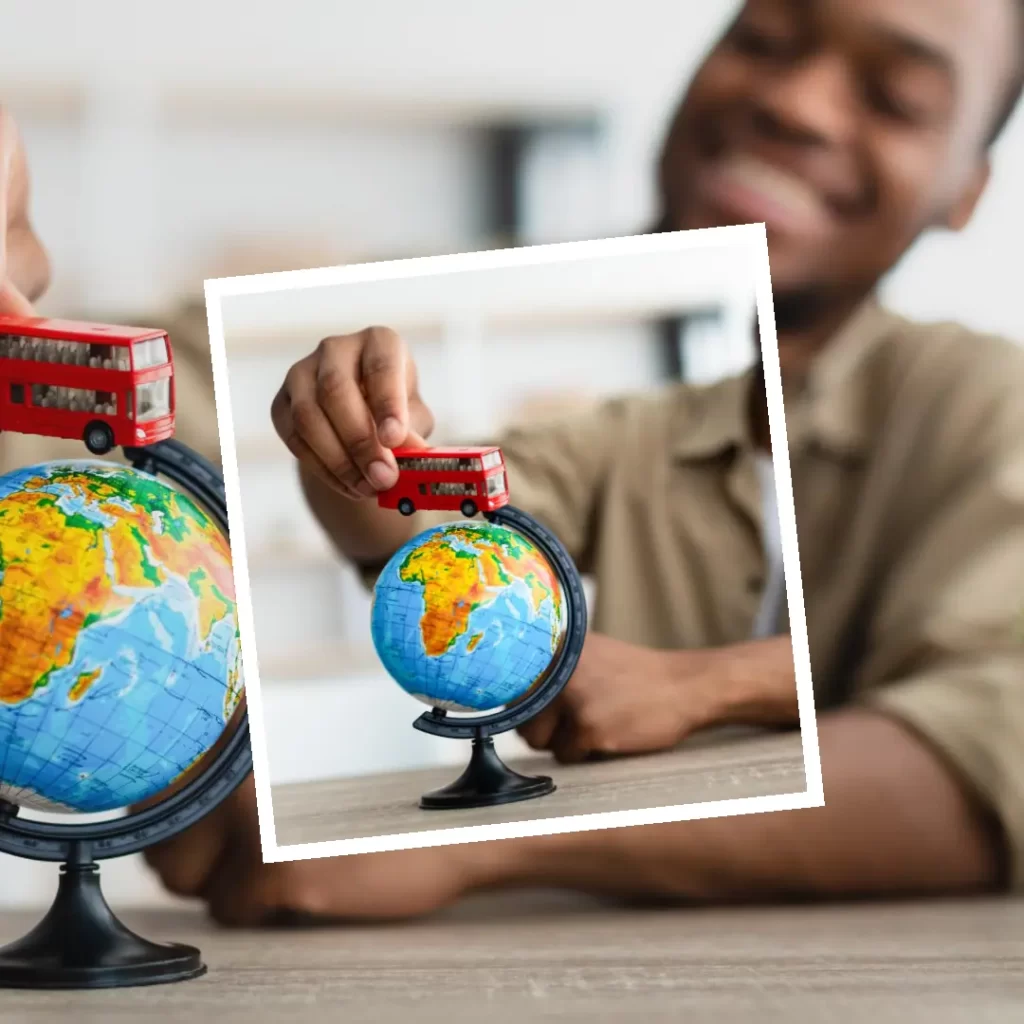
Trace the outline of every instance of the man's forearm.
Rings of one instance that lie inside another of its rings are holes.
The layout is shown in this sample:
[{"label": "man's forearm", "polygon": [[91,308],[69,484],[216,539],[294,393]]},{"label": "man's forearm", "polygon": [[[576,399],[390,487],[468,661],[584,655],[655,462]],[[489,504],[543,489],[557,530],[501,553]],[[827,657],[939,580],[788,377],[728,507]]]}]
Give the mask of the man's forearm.
[{"label": "man's forearm", "polygon": [[559,887],[626,896],[654,896],[691,901],[757,900],[782,896],[829,896],[968,891],[994,887],[1001,879],[1001,848],[995,831],[932,752],[896,723],[868,713],[843,711],[820,719],[819,737],[826,803],[824,807],[462,846],[477,888],[510,885]]},{"label": "man's forearm", "polygon": [[[709,711],[707,726],[730,725],[791,726],[799,723],[799,714],[791,637],[786,635],[763,640],[757,640],[702,652],[681,651],[671,655],[681,661],[679,676],[684,679],[689,658],[706,657],[706,668],[702,675]],[[690,699],[684,690],[684,699]]]}]

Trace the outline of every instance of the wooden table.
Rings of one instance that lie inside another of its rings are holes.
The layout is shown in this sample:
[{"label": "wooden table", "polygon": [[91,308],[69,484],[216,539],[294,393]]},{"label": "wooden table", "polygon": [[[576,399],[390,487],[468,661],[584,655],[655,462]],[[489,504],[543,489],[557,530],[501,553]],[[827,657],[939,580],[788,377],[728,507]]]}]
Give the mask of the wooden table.
[{"label": "wooden table", "polygon": [[[424,1021],[518,1024],[540,1021],[756,1024],[884,1024],[922,1021],[931,1024],[1017,1024],[1024,1006],[1024,902],[998,901],[744,909],[625,909],[559,895],[521,894],[477,898],[433,919],[397,925],[256,933],[219,931],[188,910],[123,913],[125,922],[150,938],[190,942],[202,948],[210,973],[196,981],[119,991],[48,993],[0,990],[0,1019],[6,1024],[131,1024],[180,1020],[189,1024],[303,1024],[307,1022],[401,1024]],[[19,912],[0,917],[0,943],[25,931],[38,916]]]},{"label": "wooden table", "polygon": [[569,766],[558,765],[546,756],[509,761],[511,767],[526,774],[546,774],[554,778],[558,788],[550,796],[496,807],[451,811],[423,811],[417,806],[421,794],[452,782],[462,769],[449,767],[424,769],[319,782],[275,785],[272,790],[275,826],[279,846],[571,815],[658,807],[755,796],[803,793],[806,785],[800,736],[794,733],[768,735],[730,734],[703,737],[670,752]]}]

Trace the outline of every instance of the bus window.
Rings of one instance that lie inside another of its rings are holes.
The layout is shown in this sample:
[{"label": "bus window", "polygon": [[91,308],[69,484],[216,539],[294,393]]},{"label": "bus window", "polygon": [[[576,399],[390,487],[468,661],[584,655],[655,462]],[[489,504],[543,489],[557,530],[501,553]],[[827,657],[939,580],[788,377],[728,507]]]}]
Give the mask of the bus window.
[{"label": "bus window", "polygon": [[11,383],[10,388],[10,399],[13,404],[25,404],[25,398],[24,385]]},{"label": "bus window", "polygon": [[502,454],[498,451],[494,451],[484,455],[482,461],[484,471],[486,470],[497,467],[502,464]]},{"label": "bus window", "polygon": [[168,377],[163,379],[140,385],[136,388],[137,404],[136,422],[145,422],[170,414],[170,382]]},{"label": "bus window", "polygon": [[55,386],[42,384],[33,384],[31,388],[32,404],[37,407],[109,415],[117,415],[116,397],[113,393],[85,389]]},{"label": "bus window", "polygon": [[436,472],[480,471],[482,467],[480,458],[474,457],[457,457],[425,456],[423,457],[404,457],[397,460],[399,470],[404,470]]},{"label": "bus window", "polygon": [[501,493],[506,489],[505,482],[505,476],[502,472],[501,474],[495,474],[487,478],[487,494],[489,497]]},{"label": "bus window", "polygon": [[471,483],[451,482],[437,482],[430,485],[430,490],[432,495],[437,496],[468,496],[477,494],[477,490],[475,484]]},{"label": "bus window", "polygon": [[168,355],[166,342],[163,336],[147,340],[135,342],[133,346],[134,363],[137,370],[163,365],[168,362]]}]

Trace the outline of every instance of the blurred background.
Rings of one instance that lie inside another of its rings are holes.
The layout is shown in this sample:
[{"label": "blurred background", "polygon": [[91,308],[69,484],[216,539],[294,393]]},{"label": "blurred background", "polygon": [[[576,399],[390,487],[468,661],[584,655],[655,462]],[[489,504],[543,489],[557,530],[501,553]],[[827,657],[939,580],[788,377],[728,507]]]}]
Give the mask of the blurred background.
[{"label": "blurred background", "polygon": [[[383,0],[359,5],[323,0],[185,0],[161,5],[119,0],[34,4],[0,0],[0,98],[15,114],[25,138],[33,179],[35,220],[54,261],[54,280],[42,312],[167,327],[178,354],[183,440],[218,457],[202,293],[203,278],[643,232],[656,216],[653,168],[667,118],[702,54],[738,7],[736,0],[522,1],[502,5],[460,0]],[[738,338],[750,308],[726,288],[710,285],[667,318],[508,318],[485,329],[473,319],[435,315],[406,325],[420,358],[429,400],[442,402],[465,352],[491,359],[513,347],[524,354],[496,391],[440,410],[446,431],[469,431],[674,378],[711,379],[739,368],[751,353]],[[316,694],[328,718],[359,689],[344,684],[366,671],[341,627],[364,613],[355,583],[329,556],[302,508],[277,502],[248,530],[252,591],[280,595],[279,614],[260,624],[274,654],[260,659],[268,712],[286,715]],[[914,317],[953,317],[972,327],[1024,339],[1013,226],[1024,226],[1024,127],[1021,112],[998,147],[993,185],[968,232],[926,239],[885,286],[889,305]],[[248,508],[291,469],[270,442],[259,404],[287,367],[336,324],[306,322],[289,325],[240,324],[230,338],[231,381],[255,396],[237,435]],[[1,860],[0,902],[42,903],[53,893],[55,868]],[[136,861],[105,868],[112,899],[152,901],[156,891]],[[284,742],[273,755],[275,776],[283,782],[331,770]],[[29,452],[0,436],[0,466],[24,464]]]}]

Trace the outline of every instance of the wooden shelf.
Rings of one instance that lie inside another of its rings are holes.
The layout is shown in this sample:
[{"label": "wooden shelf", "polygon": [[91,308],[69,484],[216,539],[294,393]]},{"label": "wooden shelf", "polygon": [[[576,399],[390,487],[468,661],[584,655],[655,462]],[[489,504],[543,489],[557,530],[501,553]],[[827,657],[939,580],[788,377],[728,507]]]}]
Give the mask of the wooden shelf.
[{"label": "wooden shelf", "polygon": [[262,682],[341,680],[354,675],[385,675],[385,671],[371,642],[364,644],[330,644],[286,654],[259,657],[260,674]]},{"label": "wooden shelf", "polygon": [[30,118],[61,123],[73,123],[80,119],[85,109],[85,98],[82,90],[67,84],[0,80],[0,93],[4,98],[4,103],[19,121]]},{"label": "wooden shelf", "polygon": [[524,124],[552,130],[595,131],[603,118],[602,106],[591,100],[568,102],[541,95],[526,98],[486,97],[460,95],[425,97],[406,92],[393,94],[360,90],[330,92],[322,87],[311,89],[249,85],[235,87],[211,86],[179,87],[168,90],[162,98],[161,113],[167,125],[192,130],[202,127],[219,128],[228,123],[234,132],[247,126],[264,130],[282,125],[365,126],[380,130],[380,126],[444,128],[482,128],[505,124]]},{"label": "wooden shelf", "polygon": [[[487,334],[500,333],[595,329],[652,325],[664,318],[676,317],[684,313],[712,312],[726,304],[716,297],[706,301],[680,302],[658,308],[647,305],[610,311],[574,310],[533,312],[527,309],[493,315],[480,314],[481,343],[487,344]],[[337,323],[332,327],[322,324],[289,331],[253,328],[225,331],[225,345],[229,356],[264,355],[272,352],[281,353],[301,352],[307,354],[316,338],[334,331],[357,330],[356,326]],[[404,335],[410,344],[444,341],[445,330],[442,322],[404,321],[400,315],[389,319],[386,325]]]},{"label": "wooden shelf", "polygon": [[325,539],[322,547],[314,542],[267,544],[252,548],[247,554],[246,562],[251,573],[284,570],[291,568],[327,569],[332,568],[340,571],[343,566],[339,556],[333,551]]},{"label": "wooden shelf", "polygon": [[[322,338],[346,330],[346,325],[322,323],[311,327],[296,328],[289,330],[231,329],[225,325],[225,350],[230,356],[307,355]],[[443,341],[444,333],[443,325],[437,322],[425,323],[419,320],[404,321],[399,316],[389,321],[388,326],[402,334],[407,343],[413,346],[424,344],[438,344]],[[370,325],[364,324],[359,327],[349,326],[352,331]]]}]

